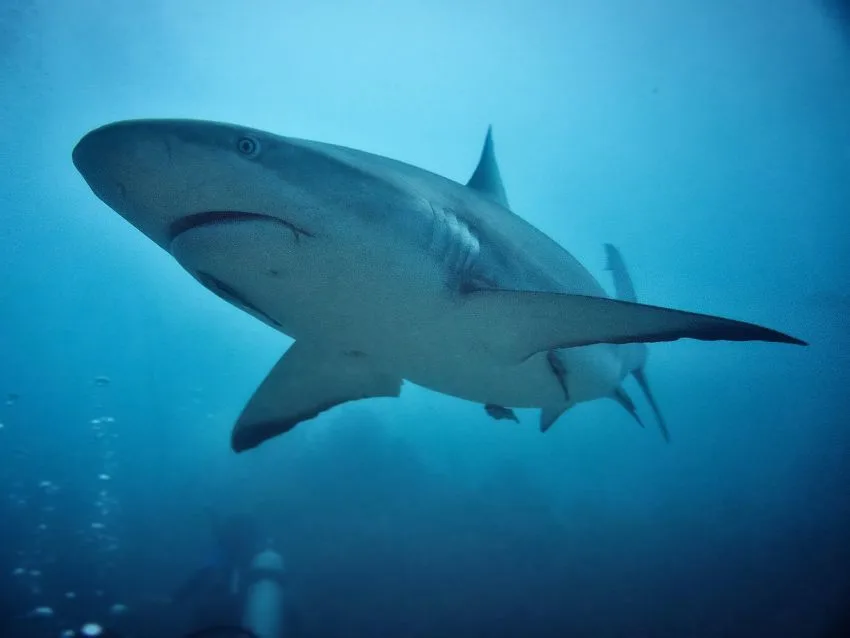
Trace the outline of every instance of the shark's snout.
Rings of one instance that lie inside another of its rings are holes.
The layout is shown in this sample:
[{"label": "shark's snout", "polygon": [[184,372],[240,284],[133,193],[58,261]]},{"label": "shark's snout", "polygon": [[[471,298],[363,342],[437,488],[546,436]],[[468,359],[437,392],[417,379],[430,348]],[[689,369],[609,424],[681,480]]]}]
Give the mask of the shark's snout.
[{"label": "shark's snout", "polygon": [[94,130],[84,135],[73,148],[72,153],[72,161],[79,172],[84,175],[88,174],[96,164],[100,154],[98,151],[104,147],[104,136],[103,131],[110,128],[110,126],[106,126]]},{"label": "shark's snout", "polygon": [[97,196],[111,206],[115,196],[126,192],[126,187],[111,175],[109,169],[117,149],[108,135],[104,135],[101,128],[85,135],[76,145],[72,152],[72,160],[74,165]]},{"label": "shark's snout", "polygon": [[72,159],[75,166],[97,197],[164,248],[171,239],[169,228],[180,216],[193,211],[183,201],[193,176],[187,163],[175,165],[173,147],[177,140],[175,133],[178,129],[175,123],[139,120],[113,123],[94,130],[82,137],[72,151]]},{"label": "shark's snout", "polygon": [[88,164],[89,156],[89,134],[87,134],[75,145],[72,151],[72,160],[74,165],[81,174],[85,174]]},{"label": "shark's snout", "polygon": [[75,166],[87,180],[92,179],[115,177],[118,171],[147,172],[162,170],[167,166],[171,158],[171,147],[169,141],[169,128],[145,121],[125,121],[107,125],[94,130],[83,136],[72,151],[72,159]]},{"label": "shark's snout", "polygon": [[146,135],[145,127],[138,123],[126,122],[111,124],[94,130],[82,137],[72,151],[72,162],[96,195],[112,208],[122,213],[126,210],[128,192],[133,191],[138,179],[156,170],[160,170],[167,158],[168,152],[167,144],[161,136]]},{"label": "shark's snout", "polygon": [[130,151],[135,136],[127,126],[120,123],[103,126],[88,133],[81,138],[72,151],[72,159],[75,166],[86,179],[95,178],[101,174]]}]

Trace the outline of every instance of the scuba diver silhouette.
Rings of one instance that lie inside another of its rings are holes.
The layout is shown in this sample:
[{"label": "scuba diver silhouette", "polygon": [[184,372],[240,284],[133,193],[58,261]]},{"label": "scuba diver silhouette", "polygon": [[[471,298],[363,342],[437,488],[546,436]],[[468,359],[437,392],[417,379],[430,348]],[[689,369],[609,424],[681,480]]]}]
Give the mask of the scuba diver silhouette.
[{"label": "scuba diver silhouette", "polygon": [[172,597],[175,604],[192,607],[195,626],[214,625],[239,625],[244,592],[243,582],[251,561],[259,546],[257,528],[253,520],[249,516],[235,515],[222,518],[212,514],[213,551],[210,559],[187,578]]},{"label": "scuba diver silhouette", "polygon": [[233,515],[223,518],[211,513],[214,545],[211,559],[190,575],[178,589],[172,599],[173,604],[189,607],[192,611],[191,626],[197,629],[185,635],[194,638],[224,636],[237,638],[288,638],[293,635],[295,618],[288,606],[287,586],[283,561],[278,552],[262,547],[255,521],[249,516]]}]

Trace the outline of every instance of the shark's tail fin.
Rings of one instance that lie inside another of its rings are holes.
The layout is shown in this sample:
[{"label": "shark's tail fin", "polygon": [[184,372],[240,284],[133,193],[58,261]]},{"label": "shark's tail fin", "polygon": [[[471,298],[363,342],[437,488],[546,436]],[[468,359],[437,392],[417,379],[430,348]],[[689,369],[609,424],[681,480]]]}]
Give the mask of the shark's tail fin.
[{"label": "shark's tail fin", "polygon": [[663,437],[666,442],[670,442],[670,435],[665,420],[655,399],[647,380],[644,367],[632,370],[632,374],[641,388],[655,415]]},{"label": "shark's tail fin", "polygon": [[612,272],[614,283],[616,298],[624,301],[637,302],[637,298],[633,284],[627,270],[623,259],[618,249],[611,244],[605,244],[606,258],[606,269]]},{"label": "shark's tail fin", "polygon": [[[670,442],[670,437],[666,422],[655,399],[647,380],[645,369],[647,358],[647,348],[645,344],[625,344],[626,353],[627,369],[631,372],[643,392],[655,415],[664,440]],[[637,296],[632,282],[621,254],[617,248],[611,244],[605,244],[606,258],[606,268],[612,272],[616,297],[624,301],[637,302]]]},{"label": "shark's tail fin", "polygon": [[620,385],[611,397],[633,417],[642,429],[644,425],[640,417],[632,400],[626,392],[624,388]]}]

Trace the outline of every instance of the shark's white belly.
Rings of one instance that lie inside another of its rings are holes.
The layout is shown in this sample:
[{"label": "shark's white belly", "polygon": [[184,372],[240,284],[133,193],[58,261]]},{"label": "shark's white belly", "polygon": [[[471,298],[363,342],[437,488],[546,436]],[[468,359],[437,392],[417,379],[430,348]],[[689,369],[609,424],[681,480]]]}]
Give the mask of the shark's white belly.
[{"label": "shark's white belly", "polygon": [[[213,224],[194,228],[178,236],[171,245],[171,253],[188,271],[228,282],[237,296],[259,311],[282,331],[297,340],[318,341],[346,351],[358,351],[367,354],[386,371],[430,389],[477,402],[516,407],[560,406],[566,399],[564,389],[542,352],[522,362],[501,359],[479,342],[467,323],[452,321],[458,309],[458,299],[445,285],[444,274],[425,251],[399,249],[365,226],[348,230],[346,243],[334,242],[322,236],[299,235],[284,225],[263,220]],[[601,345],[572,349],[564,353],[570,402],[590,400],[609,394],[621,370],[613,346]]]}]

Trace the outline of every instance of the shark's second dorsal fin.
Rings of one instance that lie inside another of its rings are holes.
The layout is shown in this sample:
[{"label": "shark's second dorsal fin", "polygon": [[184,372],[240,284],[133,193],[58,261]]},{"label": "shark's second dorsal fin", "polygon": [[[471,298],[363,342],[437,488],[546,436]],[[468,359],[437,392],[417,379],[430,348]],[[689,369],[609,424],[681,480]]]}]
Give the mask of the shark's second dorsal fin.
[{"label": "shark's second dorsal fin", "polygon": [[468,181],[467,186],[486,195],[505,208],[509,208],[506,195],[495,156],[492,135],[492,126],[489,126],[479,162],[472,176]]}]

